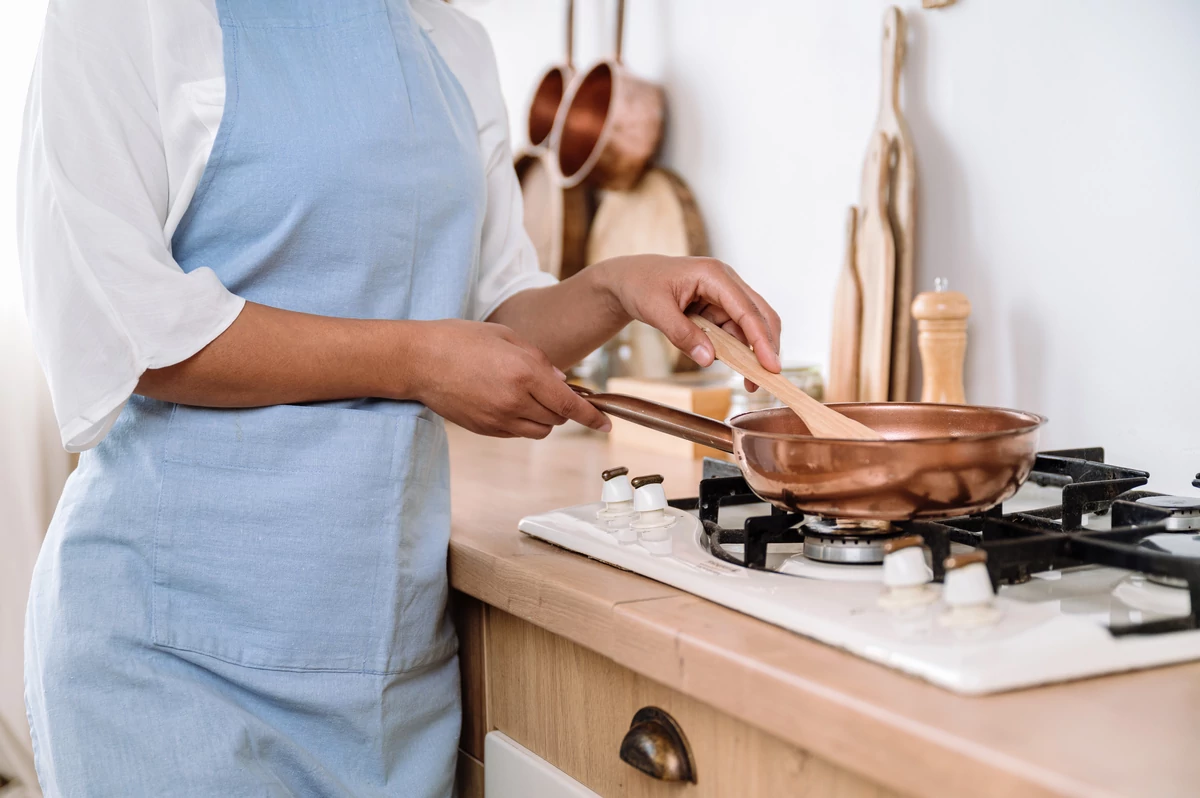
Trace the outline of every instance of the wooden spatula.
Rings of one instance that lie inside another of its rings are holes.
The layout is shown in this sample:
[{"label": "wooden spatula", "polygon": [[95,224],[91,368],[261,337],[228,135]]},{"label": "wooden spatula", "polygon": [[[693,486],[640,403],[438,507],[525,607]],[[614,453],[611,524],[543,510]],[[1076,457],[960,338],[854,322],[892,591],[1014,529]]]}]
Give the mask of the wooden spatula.
[{"label": "wooden spatula", "polygon": [[811,397],[782,376],[768,371],[760,365],[753,351],[746,345],[711,321],[696,314],[689,314],[689,318],[704,331],[712,343],[717,358],[741,375],[767,390],[794,411],[806,424],[813,436],[823,438],[869,440],[883,440],[882,436],[873,430],[827,407]]}]

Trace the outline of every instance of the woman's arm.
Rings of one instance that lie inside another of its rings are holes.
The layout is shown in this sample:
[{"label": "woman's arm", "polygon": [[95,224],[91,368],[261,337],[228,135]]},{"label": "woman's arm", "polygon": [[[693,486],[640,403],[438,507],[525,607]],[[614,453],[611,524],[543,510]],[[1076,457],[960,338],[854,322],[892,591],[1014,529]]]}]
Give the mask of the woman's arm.
[{"label": "woman's arm", "polygon": [[364,397],[420,401],[444,417],[478,433],[500,436],[542,437],[569,418],[596,429],[608,429],[608,419],[565,385],[555,364],[569,365],[597,347],[633,318],[653,325],[703,366],[713,362],[712,345],[684,313],[693,308],[753,346],[763,367],[778,372],[779,319],[771,307],[727,266],[712,259],[635,256],[604,261],[559,284],[520,292],[503,303],[486,322],[360,320],[325,317],[277,309],[249,302],[228,329],[193,356],[175,365],[143,372],[135,392],[165,401],[212,407],[240,407]]},{"label": "woman's arm", "polygon": [[593,265],[557,285],[523,291],[504,302],[487,320],[506,325],[546,353],[552,363],[564,367],[574,363],[607,340],[633,318],[660,329],[674,345],[703,366],[711,364],[714,354],[710,340],[684,315],[690,309],[700,313],[753,347],[763,367],[778,373],[780,320],[775,311],[728,266],[711,258],[642,255],[610,259]]},{"label": "woman's arm", "polygon": [[[344,319],[293,312],[248,302],[238,317],[223,334],[190,358],[170,366],[145,371],[138,382],[136,393],[165,401],[207,407],[250,407],[274,404],[367,397],[402,399],[413,397],[416,371],[412,362],[411,322]],[[408,364],[397,369],[397,362]]]},{"label": "woman's arm", "polygon": [[175,365],[143,372],[135,392],[164,401],[211,407],[249,407],[288,403],[367,397],[420,401],[451,421],[478,433],[504,437],[541,437],[568,418],[599,430],[610,427],[606,417],[571,391],[541,351],[519,339],[512,330],[497,324],[460,321],[404,321],[343,319],[286,311],[249,302],[228,329],[196,354]]}]

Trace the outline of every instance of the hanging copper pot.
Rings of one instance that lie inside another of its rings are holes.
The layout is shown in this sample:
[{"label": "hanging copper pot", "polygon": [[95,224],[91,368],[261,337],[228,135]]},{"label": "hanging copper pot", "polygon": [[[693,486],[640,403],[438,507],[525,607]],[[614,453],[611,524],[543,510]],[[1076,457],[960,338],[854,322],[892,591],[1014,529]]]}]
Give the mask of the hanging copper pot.
[{"label": "hanging copper pot", "polygon": [[550,145],[557,154],[559,168],[566,186],[571,187],[589,181],[603,189],[628,189],[637,183],[661,142],[664,117],[664,97],[661,87],[631,75],[621,62],[624,24],[624,0],[618,0],[614,57],[600,62],[575,79],[559,108]]},{"label": "hanging copper pot", "polygon": [[535,148],[547,143],[550,137],[559,108],[575,74],[573,59],[573,44],[574,0],[568,0],[566,15],[566,48],[565,63],[553,65],[547,69],[537,83],[530,104],[527,130],[531,146]]}]

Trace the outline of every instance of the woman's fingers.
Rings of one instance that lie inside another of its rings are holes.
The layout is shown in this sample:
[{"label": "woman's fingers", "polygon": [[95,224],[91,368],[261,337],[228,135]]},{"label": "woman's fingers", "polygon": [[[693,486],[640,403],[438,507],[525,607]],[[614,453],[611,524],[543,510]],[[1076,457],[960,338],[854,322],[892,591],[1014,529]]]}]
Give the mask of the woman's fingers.
[{"label": "woman's fingers", "polygon": [[516,419],[509,424],[507,430],[512,436],[536,439],[543,439],[552,431],[552,426],[539,423],[526,419]]},{"label": "woman's fingers", "polygon": [[715,354],[712,344],[702,330],[687,318],[683,311],[666,295],[654,299],[648,306],[642,320],[661,331],[673,345],[685,353],[700,366],[705,367],[712,364]]},{"label": "woman's fingers", "polygon": [[715,354],[711,343],[701,330],[685,316],[682,304],[722,327],[753,348],[763,367],[774,372],[779,372],[777,317],[769,306],[761,311],[743,282],[725,265],[713,260],[702,260],[696,265],[689,265],[687,295],[678,298],[677,304],[674,297],[657,297],[646,306],[643,320],[661,330],[674,345],[686,353],[701,366],[711,365]]},{"label": "woman's fingers", "polygon": [[591,404],[569,388],[565,382],[552,372],[541,372],[541,376],[532,387],[531,392],[532,396],[544,409],[565,419],[570,419],[592,429],[606,432],[611,429],[611,421]]},{"label": "woman's fingers", "polygon": [[[780,371],[777,337],[770,322],[751,297],[744,283],[724,264],[712,260],[697,282],[697,292],[702,299],[721,308],[745,335],[746,342],[753,348],[761,365],[769,371],[776,372]],[[774,315],[768,304],[767,308]]]},{"label": "woman's fingers", "polygon": [[567,418],[554,412],[535,399],[531,398],[522,412],[522,417],[526,420],[539,424],[551,426],[557,426],[566,422]]},{"label": "woman's fingers", "polygon": [[553,365],[542,349],[517,337],[514,341],[525,350],[531,360],[529,387],[532,407],[521,414],[528,420],[542,424],[559,425],[570,419],[594,429],[607,431],[612,427],[607,417],[566,386],[564,373]]},{"label": "woman's fingers", "polygon": [[766,321],[775,354],[778,355],[780,351],[781,327],[781,320],[777,312],[755,291],[735,273],[734,275],[742,284],[747,294],[758,309],[762,317]]}]

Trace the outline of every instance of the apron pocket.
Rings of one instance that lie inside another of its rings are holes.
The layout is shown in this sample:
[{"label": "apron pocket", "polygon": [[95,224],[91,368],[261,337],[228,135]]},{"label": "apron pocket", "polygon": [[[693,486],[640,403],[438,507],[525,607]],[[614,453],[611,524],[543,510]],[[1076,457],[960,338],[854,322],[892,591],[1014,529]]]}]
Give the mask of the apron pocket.
[{"label": "apron pocket", "polygon": [[402,566],[402,497],[422,489],[412,461],[437,457],[445,435],[438,425],[417,417],[329,407],[284,405],[246,410],[222,410],[176,407],[168,430],[155,534],[152,637],[156,645],[200,653],[245,666],[293,670],[381,671],[389,669],[394,658],[388,648],[399,626],[393,574]]}]

